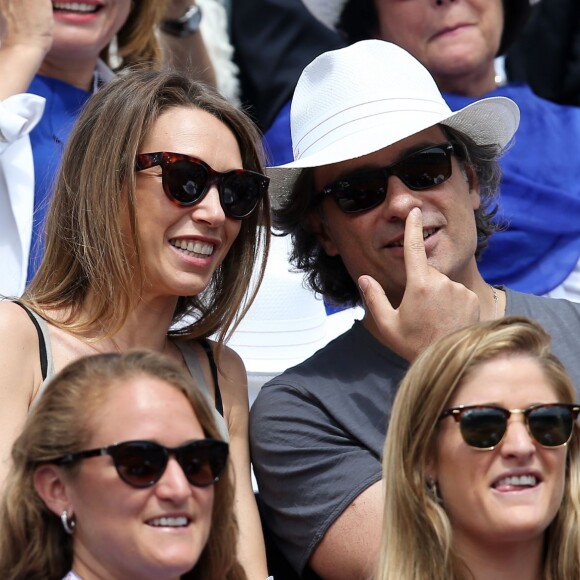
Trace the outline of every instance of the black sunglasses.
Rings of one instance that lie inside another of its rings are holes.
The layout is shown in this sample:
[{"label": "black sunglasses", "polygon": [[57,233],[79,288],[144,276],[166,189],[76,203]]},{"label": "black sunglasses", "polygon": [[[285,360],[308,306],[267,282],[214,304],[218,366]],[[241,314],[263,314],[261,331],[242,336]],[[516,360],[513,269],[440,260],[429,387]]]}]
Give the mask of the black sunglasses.
[{"label": "black sunglasses", "polygon": [[206,487],[217,482],[224,471],[227,460],[229,447],[224,441],[208,438],[199,440],[194,440],[175,448],[170,448],[151,441],[130,441],[118,443],[102,448],[68,454],[50,461],[59,465],[72,464],[82,459],[105,455],[110,455],[120,478],[130,486],[138,488],[150,487],[159,481],[164,474],[170,455],[174,456],[181,467],[189,483],[197,487]]},{"label": "black sunglasses", "polygon": [[529,434],[542,446],[550,448],[559,447],[567,444],[571,438],[575,422],[580,411],[580,406],[563,403],[533,405],[525,409],[507,409],[493,405],[460,406],[448,409],[441,414],[440,419],[451,416],[459,423],[462,436],[465,442],[473,448],[484,450],[492,450],[501,442],[506,433],[508,420],[511,414],[523,414]]},{"label": "black sunglasses", "polygon": [[454,152],[454,147],[450,142],[437,145],[432,145],[409,154],[393,164],[385,167],[351,174],[325,186],[321,192],[314,197],[317,202],[329,195],[333,196],[341,210],[346,213],[355,213],[367,211],[380,205],[386,198],[388,187],[388,180],[390,176],[396,176],[411,190],[420,191],[435,187],[449,179],[452,174],[452,166],[451,159]]},{"label": "black sunglasses", "polygon": [[257,172],[241,169],[224,172],[216,171],[203,161],[183,154],[167,152],[137,154],[135,168],[137,172],[156,166],[160,166],[162,170],[162,185],[165,193],[170,200],[181,207],[188,207],[200,203],[214,184],[217,186],[221,205],[226,216],[236,219],[241,219],[248,216],[256,207],[259,201],[268,192],[269,178]]}]

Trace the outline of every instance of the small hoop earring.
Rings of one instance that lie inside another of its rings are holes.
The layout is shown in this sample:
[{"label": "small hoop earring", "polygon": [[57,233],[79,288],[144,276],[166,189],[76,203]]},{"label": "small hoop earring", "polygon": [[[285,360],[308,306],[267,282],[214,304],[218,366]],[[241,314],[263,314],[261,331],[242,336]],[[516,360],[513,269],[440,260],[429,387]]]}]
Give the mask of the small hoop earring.
[{"label": "small hoop earring", "polygon": [[429,478],[426,483],[429,494],[431,498],[439,505],[443,505],[443,499],[440,492],[437,481]]},{"label": "small hoop earring", "polygon": [[73,518],[69,518],[67,511],[63,510],[60,517],[61,517],[62,526],[67,534],[71,535],[74,533],[76,526],[76,522]]}]

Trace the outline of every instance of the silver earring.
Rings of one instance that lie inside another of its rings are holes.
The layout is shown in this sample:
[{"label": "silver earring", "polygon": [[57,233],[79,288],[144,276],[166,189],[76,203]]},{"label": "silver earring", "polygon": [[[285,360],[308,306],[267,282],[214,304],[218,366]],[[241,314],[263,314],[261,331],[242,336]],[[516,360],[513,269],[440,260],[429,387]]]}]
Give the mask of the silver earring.
[{"label": "silver earring", "polygon": [[71,517],[70,519],[67,512],[68,511],[64,510],[61,514],[61,519],[62,525],[66,533],[70,535],[74,533],[76,525],[76,521]]},{"label": "silver earring", "polygon": [[439,505],[443,505],[443,499],[440,492],[437,481],[433,479],[429,478],[427,481],[427,487],[429,494],[434,501]]}]

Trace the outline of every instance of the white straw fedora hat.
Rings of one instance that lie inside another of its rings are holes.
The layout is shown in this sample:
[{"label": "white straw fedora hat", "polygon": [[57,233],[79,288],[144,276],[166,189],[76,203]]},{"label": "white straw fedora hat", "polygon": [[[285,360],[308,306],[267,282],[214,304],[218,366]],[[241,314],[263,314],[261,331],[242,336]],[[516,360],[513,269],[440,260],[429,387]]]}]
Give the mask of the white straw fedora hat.
[{"label": "white straw fedora hat", "polygon": [[494,144],[503,149],[512,138],[519,124],[519,109],[513,101],[504,97],[493,97],[477,101],[456,112],[450,110],[428,70],[404,49],[381,40],[364,40],[344,48],[321,54],[305,68],[296,86],[291,107],[291,131],[294,162],[266,169],[271,181],[269,190],[275,205],[283,204],[302,169],[330,164],[360,157],[377,151],[437,124],[443,124],[466,134],[479,144]]}]

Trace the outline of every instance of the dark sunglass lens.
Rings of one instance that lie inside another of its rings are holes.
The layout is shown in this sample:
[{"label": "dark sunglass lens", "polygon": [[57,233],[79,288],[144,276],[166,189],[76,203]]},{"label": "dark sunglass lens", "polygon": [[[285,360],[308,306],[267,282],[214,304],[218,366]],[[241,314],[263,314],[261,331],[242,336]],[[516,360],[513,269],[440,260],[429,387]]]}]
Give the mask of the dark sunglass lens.
[{"label": "dark sunglass lens", "polygon": [[468,409],[461,414],[460,426],[462,435],[466,443],[473,447],[483,449],[494,447],[499,444],[505,432],[507,424],[507,415],[499,409],[489,408],[478,408],[476,409]]},{"label": "dark sunglass lens", "polygon": [[119,476],[127,483],[135,487],[147,487],[159,480],[165,469],[167,462],[167,457],[162,448],[154,443],[140,442],[130,442],[117,446],[111,453]]},{"label": "dark sunglass lens", "polygon": [[418,190],[431,188],[447,180],[451,175],[451,157],[443,147],[434,147],[424,151],[418,152],[404,159],[399,163],[398,172],[399,176],[410,188]]},{"label": "dark sunglass lens", "polygon": [[254,210],[263,194],[266,187],[264,179],[262,176],[246,172],[239,172],[233,171],[224,178],[221,189],[221,197],[224,210],[228,216],[236,219],[240,219],[247,216]]},{"label": "dark sunglass lens", "polygon": [[528,423],[530,431],[534,438],[542,445],[548,447],[554,447],[564,445],[570,438],[573,429],[574,419],[572,411],[568,408],[563,406],[543,406],[531,410],[528,414]]},{"label": "dark sunglass lens", "polygon": [[164,169],[163,179],[171,198],[183,205],[193,205],[203,196],[208,180],[208,174],[206,169],[201,165],[188,160],[177,160],[169,165],[168,169]]},{"label": "dark sunglass lens", "polygon": [[385,200],[387,192],[387,180],[386,176],[378,172],[358,175],[337,182],[332,185],[332,193],[336,200],[341,210],[346,213],[354,213],[369,210],[377,206]]},{"label": "dark sunglass lens", "polygon": [[192,443],[181,448],[178,453],[178,459],[185,474],[189,482],[193,485],[200,487],[208,486],[215,482],[221,475],[225,466],[227,455],[227,444],[213,441],[202,441]]}]

